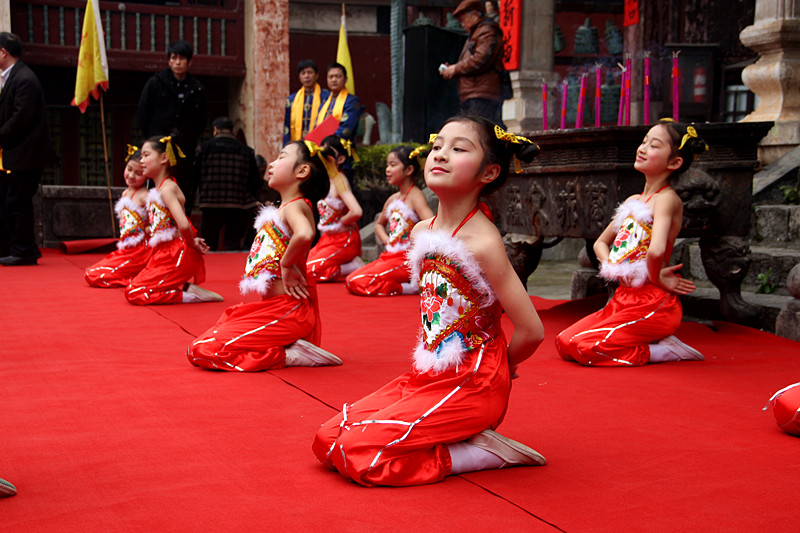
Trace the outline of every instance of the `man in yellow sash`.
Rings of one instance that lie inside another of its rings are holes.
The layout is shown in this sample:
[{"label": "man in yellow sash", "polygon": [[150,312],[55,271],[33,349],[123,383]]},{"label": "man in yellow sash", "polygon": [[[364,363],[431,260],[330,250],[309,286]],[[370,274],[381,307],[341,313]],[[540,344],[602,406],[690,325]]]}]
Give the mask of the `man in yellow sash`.
[{"label": "man in yellow sash", "polygon": [[342,65],[334,61],[327,69],[327,84],[330,94],[323,103],[317,118],[316,125],[320,124],[329,116],[333,115],[340,123],[334,134],[341,139],[352,141],[355,136],[362,110],[360,99],[356,96],[349,93],[345,86],[347,79],[347,69]]},{"label": "man in yellow sash", "polygon": [[320,106],[329,97],[329,91],[320,88],[318,82],[318,67],[312,59],[305,59],[298,62],[297,73],[302,87],[287,98],[285,115],[283,143],[285,145],[291,141],[300,140],[311,130],[315,127]]}]

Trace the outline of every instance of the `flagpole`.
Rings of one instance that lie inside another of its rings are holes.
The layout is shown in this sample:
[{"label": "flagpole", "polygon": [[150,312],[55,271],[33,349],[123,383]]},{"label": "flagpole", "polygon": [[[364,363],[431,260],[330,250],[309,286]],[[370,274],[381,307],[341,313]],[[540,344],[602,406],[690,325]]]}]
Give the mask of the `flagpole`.
[{"label": "flagpole", "polygon": [[99,97],[101,117],[101,123],[105,172],[105,176],[107,188],[112,230],[112,236],[117,237],[115,216],[113,206],[112,194],[110,177],[108,159],[108,155],[105,120],[104,105],[103,92],[99,90]]}]

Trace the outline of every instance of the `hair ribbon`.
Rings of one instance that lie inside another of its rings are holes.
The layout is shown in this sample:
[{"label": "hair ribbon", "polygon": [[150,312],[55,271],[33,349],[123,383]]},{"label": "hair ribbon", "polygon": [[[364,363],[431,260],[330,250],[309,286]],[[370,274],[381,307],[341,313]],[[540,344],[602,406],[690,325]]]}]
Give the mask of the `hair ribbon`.
[{"label": "hair ribbon", "polygon": [[[690,138],[697,138],[698,134],[693,126],[687,126],[687,133],[684,135],[678,148],[678,150],[681,150]],[[707,152],[709,149],[708,145],[704,143],[705,149]]]},{"label": "hair ribbon", "polygon": [[171,136],[167,136],[160,139],[159,138],[159,142],[166,144],[166,151],[170,165],[171,166],[175,166],[177,163],[177,159],[175,149],[177,149],[177,153],[178,157],[183,158],[187,157],[185,155],[177,144],[173,143]]},{"label": "hair ribbon", "polygon": [[134,145],[127,144],[127,154],[124,160],[125,160],[126,164],[131,158],[139,149],[139,147]]},{"label": "hair ribbon", "polygon": [[[503,141],[510,142],[514,144],[521,144],[526,143],[535,145],[535,143],[529,139],[506,131],[501,128],[498,125],[494,125],[494,133],[497,139]],[[520,174],[522,171],[521,162],[516,156],[516,154],[512,154],[514,162],[515,173]]]},{"label": "hair ribbon", "polygon": [[356,163],[360,160],[353,144],[351,140],[344,139],[340,139],[342,145],[346,151],[348,156],[352,158]]},{"label": "hair ribbon", "polygon": [[330,180],[335,180],[339,173],[339,172],[335,164],[327,159],[324,154],[322,148],[312,141],[307,140],[303,140],[303,142],[309,151],[311,157],[318,157],[323,164],[327,174]]},{"label": "hair ribbon", "polygon": [[425,146],[422,145],[417,147],[409,153],[408,158],[409,160],[416,159],[418,163],[421,167],[424,166],[423,159],[420,154],[425,150]]}]

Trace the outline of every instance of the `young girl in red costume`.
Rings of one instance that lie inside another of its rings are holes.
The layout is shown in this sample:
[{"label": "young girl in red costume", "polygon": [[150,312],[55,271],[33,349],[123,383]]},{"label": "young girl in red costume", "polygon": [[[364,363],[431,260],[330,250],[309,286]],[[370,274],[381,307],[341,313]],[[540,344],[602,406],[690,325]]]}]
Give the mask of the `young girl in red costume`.
[{"label": "young girl in red costume", "polygon": [[[345,405],[342,412],[324,424],[317,433],[312,447],[316,457],[327,467],[336,470],[346,478],[366,486],[381,485],[404,486],[438,482],[449,474],[519,465],[539,465],[545,462],[543,457],[530,448],[492,431],[500,424],[507,409],[512,378],[518,365],[532,354],[543,339],[543,328],[532,302],[509,263],[500,234],[479,203],[479,195],[493,191],[506,180],[511,155],[530,162],[539,148],[528,140],[508,133],[479,116],[463,116],[449,119],[436,137],[425,167],[425,180],[440,200],[437,216],[417,224],[412,233],[412,247],[408,255],[413,278],[420,288],[422,328],[411,371],[351,405]],[[515,327],[509,343],[501,329],[501,317],[504,310]]]},{"label": "young girl in red costume", "polygon": [[387,181],[400,189],[388,198],[375,224],[375,236],[381,240],[386,249],[377,260],[362,267],[348,275],[345,283],[348,290],[354,294],[364,296],[387,296],[401,294],[415,294],[418,288],[409,282],[410,270],[406,261],[406,253],[410,246],[410,236],[412,228],[422,218],[426,219],[434,216],[423,193],[415,184],[415,177],[420,167],[419,161],[421,149],[414,149],[408,146],[401,146],[390,151],[387,157],[386,173]]},{"label": "young girl in red costume", "polygon": [[361,251],[361,241],[358,227],[356,223],[362,215],[362,209],[352,192],[347,179],[341,171],[342,166],[349,160],[352,148],[348,141],[343,141],[335,136],[328,136],[322,140],[322,147],[326,150],[332,150],[335,155],[335,160],[338,171],[330,180],[329,192],[326,197],[316,203],[320,218],[317,228],[322,232],[319,240],[309,253],[308,260],[308,269],[309,277],[321,282],[338,281],[364,264],[360,259]]},{"label": "young girl in red costume", "polygon": [[325,156],[315,144],[308,141],[296,141],[288,144],[281,151],[278,158],[269,165],[267,184],[281,195],[281,208],[269,206],[262,208],[255,222],[256,236],[245,266],[245,272],[239,287],[242,293],[256,292],[262,296],[262,301],[241,304],[228,308],[214,325],[190,345],[187,353],[190,363],[201,368],[231,371],[256,371],[276,369],[286,366],[317,366],[342,364],[339,358],[317,347],[322,334],[314,279],[306,280],[306,258],[315,234],[312,204],[327,193],[329,185]]},{"label": "young girl in red costume", "polygon": [[601,265],[600,276],[609,280],[618,280],[620,285],[605,308],[582,319],[559,334],[556,339],[557,350],[563,359],[593,366],[638,366],[649,363],[685,360],[704,360],[702,354],[674,337],[682,319],[682,309],[678,296],[694,291],[695,284],[675,274],[683,265],[669,266],[670,256],[682,223],[683,206],[680,198],[669,183],[688,169],[696,155],[708,149],[694,128],[668,120],[663,120],[649,130],[637,151],[634,168],[644,174],[646,180],[643,193],[629,197],[619,206],[614,219],[594,244],[594,250]]},{"label": "young girl in red costume", "polygon": [[126,159],[124,177],[128,187],[115,205],[115,211],[119,219],[120,238],[117,244],[117,249],[96,263],[87,268],[85,272],[85,280],[90,286],[102,288],[115,287],[126,287],[132,278],[143,269],[151,255],[151,249],[147,243],[147,212],[146,207],[148,192],[145,186],[146,179],[140,163],[141,153],[137,147],[128,145],[129,153]]},{"label": "young girl in red costume", "polygon": [[[139,305],[186,303],[213,301],[222,301],[222,296],[195,285],[205,280],[205,267],[202,255],[209,250],[203,239],[196,237],[196,233],[184,212],[185,197],[170,173],[170,169],[177,162],[176,157],[185,157],[177,146],[173,146],[171,137],[153,137],[146,141],[142,148],[141,162],[145,177],[153,179],[155,186],[148,194],[149,245],[152,249],[152,255],[144,268],[130,282],[126,289],[126,298],[131,303]],[[193,277],[195,283],[188,283]]]}]

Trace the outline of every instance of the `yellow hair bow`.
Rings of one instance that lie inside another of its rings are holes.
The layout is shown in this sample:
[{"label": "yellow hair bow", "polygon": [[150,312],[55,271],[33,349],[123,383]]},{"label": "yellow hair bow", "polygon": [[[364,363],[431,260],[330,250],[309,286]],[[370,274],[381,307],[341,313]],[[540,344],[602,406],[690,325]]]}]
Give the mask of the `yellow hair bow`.
[{"label": "yellow hair bow", "polygon": [[[509,142],[516,144],[522,144],[523,142],[536,145],[530,139],[507,132],[495,124],[494,129],[495,136],[499,140]],[[513,154],[515,173],[520,174],[522,171],[521,163],[517,157]]]},{"label": "yellow hair bow", "polygon": [[171,166],[175,166],[177,163],[177,159],[175,150],[177,149],[177,153],[178,157],[182,158],[186,157],[178,145],[172,142],[172,136],[167,136],[160,139],[159,138],[159,142],[166,144],[166,151],[170,165]]},{"label": "yellow hair bow", "polygon": [[324,154],[322,148],[312,141],[304,140],[303,142],[308,149],[312,158],[317,156],[323,164],[327,174],[330,180],[334,180],[339,174],[338,168],[336,167],[335,163],[331,162]]},{"label": "yellow hair bow", "polygon": [[435,141],[438,136],[437,132],[433,134],[430,134],[428,143],[431,144]]},{"label": "yellow hair bow", "polygon": [[674,123],[675,121],[673,118],[669,117],[664,117],[660,119],[661,122],[665,122]]},{"label": "yellow hair bow", "polygon": [[134,145],[127,144],[127,154],[125,158],[125,162],[127,163],[130,159],[139,149],[140,148]]},{"label": "yellow hair bow", "polygon": [[521,144],[521,141],[528,142],[526,143],[534,144],[532,141],[524,137],[516,135],[512,133],[504,131],[503,129],[496,125],[494,127],[494,132],[497,138],[497,139],[517,144]]},{"label": "yellow hair bow", "polygon": [[354,161],[358,162],[359,158],[351,140],[341,139],[341,142],[347,153],[349,157],[351,157]]},{"label": "yellow hair bow", "polygon": [[409,160],[416,159],[420,166],[424,166],[423,163],[423,158],[419,156],[425,149],[425,145],[423,145],[416,148],[409,153],[408,158]]},{"label": "yellow hair bow", "polygon": [[[698,134],[693,126],[687,126],[687,133],[684,135],[678,148],[678,151],[682,149],[687,141],[691,138],[697,138]],[[708,145],[704,143],[706,151],[710,150],[709,149]]]}]

